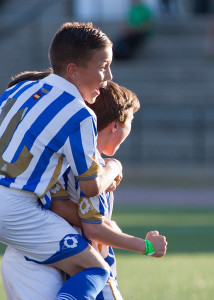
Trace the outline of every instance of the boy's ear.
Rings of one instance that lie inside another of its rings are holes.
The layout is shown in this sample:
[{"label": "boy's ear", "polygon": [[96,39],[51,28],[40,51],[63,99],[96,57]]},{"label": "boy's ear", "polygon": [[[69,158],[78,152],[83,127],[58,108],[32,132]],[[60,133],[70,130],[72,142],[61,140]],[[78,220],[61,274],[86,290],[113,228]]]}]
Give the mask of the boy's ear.
[{"label": "boy's ear", "polygon": [[67,75],[71,80],[71,81],[75,82],[76,78],[77,78],[77,74],[78,66],[74,63],[69,63],[67,66]]},{"label": "boy's ear", "polygon": [[117,122],[115,121],[114,121],[109,124],[110,126],[110,128],[112,133],[116,132],[118,128]]}]

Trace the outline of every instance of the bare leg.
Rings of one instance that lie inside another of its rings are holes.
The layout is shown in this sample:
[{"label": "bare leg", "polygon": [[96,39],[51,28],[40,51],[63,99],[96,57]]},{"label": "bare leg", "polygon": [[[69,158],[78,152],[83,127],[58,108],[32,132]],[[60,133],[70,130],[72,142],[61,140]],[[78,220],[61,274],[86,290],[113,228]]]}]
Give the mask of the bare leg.
[{"label": "bare leg", "polygon": [[69,275],[69,276],[73,276],[78,273],[88,268],[97,267],[105,269],[108,271],[109,270],[109,266],[108,265],[101,256],[92,246],[88,245],[88,247],[83,251],[77,254],[72,256],[56,262],[50,265],[51,266],[55,267],[63,271]]}]

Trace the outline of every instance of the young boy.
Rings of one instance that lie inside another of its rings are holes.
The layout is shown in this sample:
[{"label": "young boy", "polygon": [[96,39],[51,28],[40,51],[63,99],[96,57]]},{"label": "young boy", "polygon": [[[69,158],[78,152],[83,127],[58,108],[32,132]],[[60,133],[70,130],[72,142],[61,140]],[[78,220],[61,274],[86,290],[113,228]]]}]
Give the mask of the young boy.
[{"label": "young boy", "polygon": [[[51,191],[53,201],[51,205],[52,210],[68,220],[70,223],[74,223],[73,213],[74,209],[73,201],[78,204],[78,209],[83,228],[82,233],[86,238],[108,263],[111,268],[111,275],[105,287],[96,299],[106,299],[104,300],[122,299],[117,286],[115,259],[112,246],[139,252],[145,255],[145,240],[122,233],[118,226],[111,220],[111,216],[113,207],[113,193],[105,192],[98,196],[89,198],[82,193],[79,188],[78,183],[70,169],[68,170]],[[130,132],[133,115],[139,108],[139,102],[136,96],[130,91],[112,82],[109,82],[106,88],[101,89],[100,95],[94,104],[90,106],[97,115],[98,135],[98,142],[97,146],[100,153],[104,153],[110,156],[114,154]],[[23,258],[16,250],[9,248],[4,257],[2,263],[2,273],[8,300],[13,299],[12,295],[19,292],[21,300],[42,299],[41,293],[45,294],[47,300],[53,299],[63,281],[57,270],[42,266],[42,268],[32,262],[26,261]],[[151,232],[147,234],[147,238],[151,240],[154,248],[153,256],[160,257],[164,255],[166,250],[166,242],[164,237],[159,236],[157,232]],[[14,285],[13,276],[15,271],[19,272],[19,279]],[[30,284],[22,286],[20,282],[25,276]],[[32,297],[28,295],[32,294],[32,284],[37,293]],[[50,283],[44,287],[43,281],[44,277]],[[35,278],[36,270],[40,278]],[[17,291],[17,283],[20,289]],[[64,191],[67,190],[67,195]],[[91,243],[88,239],[92,240]]]},{"label": "young boy", "polygon": [[[92,104],[99,94],[99,89],[107,83],[112,77],[110,69],[112,58],[112,43],[105,34],[91,24],[66,23],[57,32],[50,46],[49,57],[53,73],[41,80],[20,82],[4,92],[0,99],[1,112],[0,119],[0,199],[1,203],[0,218],[0,241],[17,249],[27,258],[41,264],[50,264],[72,276],[66,284],[66,294],[70,297],[81,299],[87,297],[94,299],[105,284],[109,275],[107,266],[104,261],[67,222],[53,213],[38,206],[38,196],[46,209],[50,206],[50,190],[65,171],[68,164],[79,181],[82,191],[89,196],[95,196],[106,190],[115,179],[117,185],[121,178],[122,166],[117,160],[112,160],[104,166],[99,163],[96,146],[96,118],[92,111],[86,106],[85,101]],[[71,247],[67,242],[68,238],[76,240],[75,247]],[[80,268],[81,263],[81,272],[75,275],[78,269],[73,268],[73,261]],[[81,291],[77,288],[79,282],[84,282],[85,286]],[[88,259],[84,260],[86,254]]]}]

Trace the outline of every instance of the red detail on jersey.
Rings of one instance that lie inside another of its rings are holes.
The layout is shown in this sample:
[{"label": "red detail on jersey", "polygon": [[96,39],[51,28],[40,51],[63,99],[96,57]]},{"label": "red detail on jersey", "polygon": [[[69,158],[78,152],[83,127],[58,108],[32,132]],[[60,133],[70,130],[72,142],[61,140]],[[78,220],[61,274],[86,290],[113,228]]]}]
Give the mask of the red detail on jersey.
[{"label": "red detail on jersey", "polygon": [[39,92],[37,93],[33,96],[33,100],[34,98],[35,100],[40,98],[41,96],[41,94]]}]

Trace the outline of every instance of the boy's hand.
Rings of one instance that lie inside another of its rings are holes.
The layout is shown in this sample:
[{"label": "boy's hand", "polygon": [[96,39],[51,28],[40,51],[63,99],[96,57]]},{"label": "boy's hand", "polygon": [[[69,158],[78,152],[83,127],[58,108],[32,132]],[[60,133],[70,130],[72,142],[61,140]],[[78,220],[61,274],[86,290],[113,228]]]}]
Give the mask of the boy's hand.
[{"label": "boy's hand", "polygon": [[149,232],[148,232],[145,239],[150,241],[151,242],[153,247],[155,251],[156,252],[152,255],[150,256],[155,257],[161,257],[165,255],[166,254],[167,246],[168,242],[167,244],[166,237],[158,234],[160,233],[157,231],[151,231]]},{"label": "boy's hand", "polygon": [[113,192],[116,188],[117,187],[116,180],[114,180],[112,184],[108,187],[107,191],[109,192]]},{"label": "boy's hand", "polygon": [[108,188],[107,191],[110,192],[115,190],[120,183],[123,177],[122,168],[122,164],[117,159],[111,158],[106,158],[104,159],[106,164],[110,161],[114,161],[120,168],[120,172],[117,177],[116,177],[112,183]]},{"label": "boy's hand", "polygon": [[121,172],[115,179],[116,183],[116,187],[119,185],[123,177],[123,175],[122,170]]},{"label": "boy's hand", "polygon": [[114,158],[104,158],[104,160],[106,164],[110,161],[113,161],[117,163],[122,173],[122,165],[120,161]]},{"label": "boy's hand", "polygon": [[112,192],[112,191],[116,190],[117,187],[120,183],[123,177],[122,171],[121,174],[118,175],[113,182],[108,188],[107,190],[108,192]]}]

